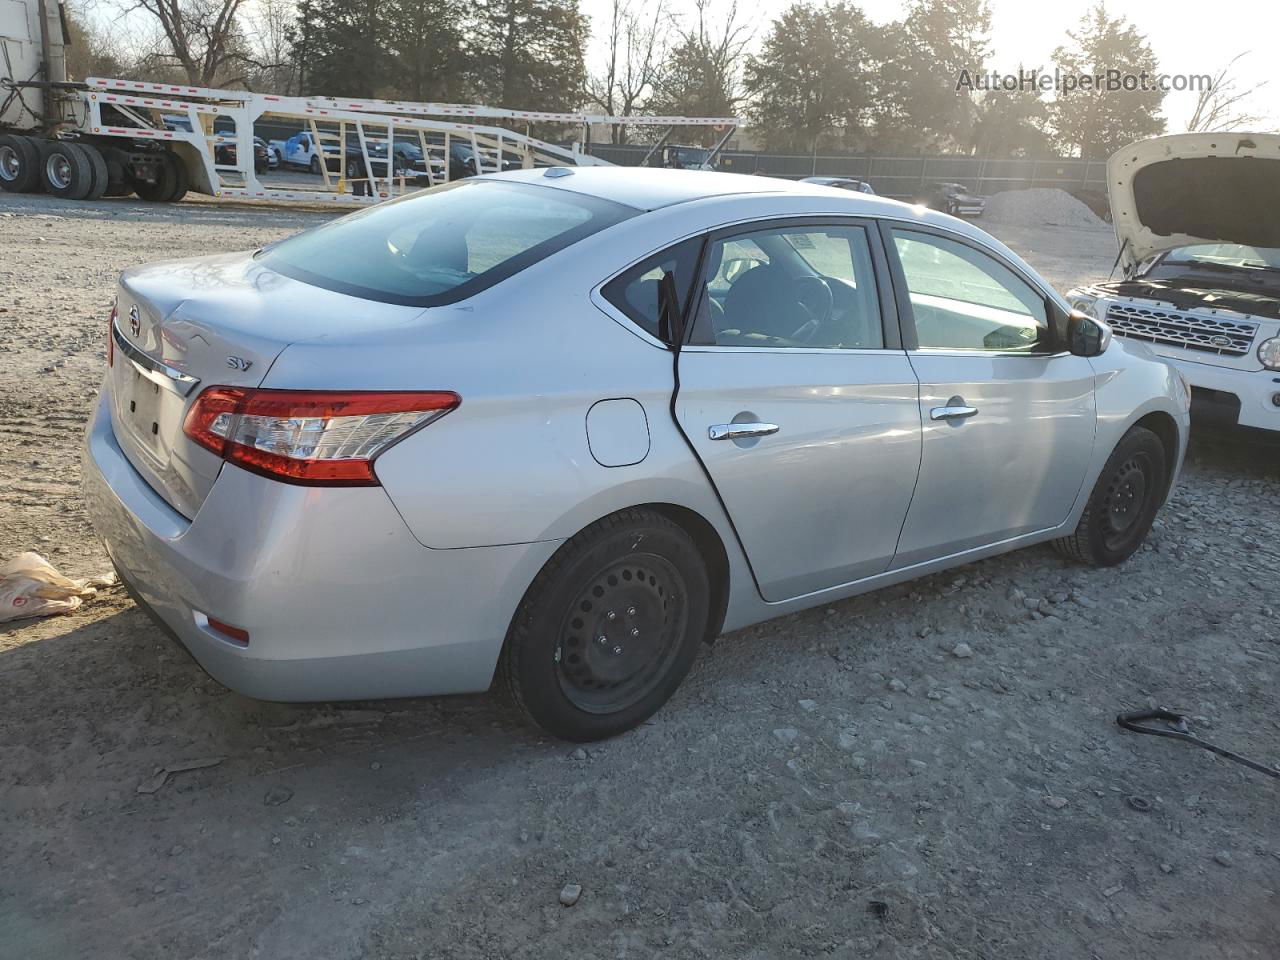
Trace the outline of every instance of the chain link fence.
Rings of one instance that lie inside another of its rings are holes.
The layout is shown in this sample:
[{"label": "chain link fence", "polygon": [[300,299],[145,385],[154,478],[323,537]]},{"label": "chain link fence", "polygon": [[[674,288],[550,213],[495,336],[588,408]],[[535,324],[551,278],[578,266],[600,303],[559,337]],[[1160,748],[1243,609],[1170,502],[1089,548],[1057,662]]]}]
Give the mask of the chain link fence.
[{"label": "chain link fence", "polygon": [[[721,171],[797,179],[810,176],[835,176],[855,178],[869,182],[878,194],[909,201],[927,192],[926,186],[938,182],[958,182],[983,195],[1013,189],[1036,187],[1057,187],[1071,192],[1084,191],[1106,194],[1105,161],[1092,161],[1070,158],[1026,159],[990,159],[946,155],[903,157],[875,156],[789,155],[760,152],[724,151],[717,160]],[[650,148],[643,145],[592,144],[591,154],[620,165],[639,165]]]}]

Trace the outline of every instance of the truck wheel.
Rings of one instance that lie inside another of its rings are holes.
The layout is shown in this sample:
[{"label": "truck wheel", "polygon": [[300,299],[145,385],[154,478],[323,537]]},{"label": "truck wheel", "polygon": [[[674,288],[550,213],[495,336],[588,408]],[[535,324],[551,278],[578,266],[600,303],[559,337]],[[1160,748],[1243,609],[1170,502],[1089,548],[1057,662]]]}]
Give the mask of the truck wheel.
[{"label": "truck wheel", "polygon": [[10,192],[27,192],[38,190],[41,182],[40,173],[40,151],[37,142],[27,137],[15,135],[1,135],[0,140],[0,189]]},{"label": "truck wheel", "polygon": [[82,143],[77,144],[86,156],[91,168],[92,178],[91,187],[84,199],[92,201],[97,200],[104,196],[109,185],[109,174],[106,161],[101,152],[91,144]]},{"label": "truck wheel", "polygon": [[190,177],[186,164],[174,154],[170,153],[168,157],[173,171],[173,178],[169,196],[167,197],[168,202],[175,203],[181,201],[189,191]]},{"label": "truck wheel", "polygon": [[90,160],[78,144],[66,141],[48,140],[41,142],[41,173],[45,191],[51,195],[66,199],[81,200],[87,196],[92,186],[93,168]]},{"label": "truck wheel", "polygon": [[1154,433],[1142,427],[1133,427],[1121,439],[1100,473],[1085,510],[1073,534],[1051,542],[1055,549],[1069,559],[1101,567],[1119,564],[1136,552],[1146,538],[1167,488],[1167,464],[1163,445]]},{"label": "truck wheel", "polygon": [[319,176],[322,172],[319,157],[313,156],[310,161],[309,169],[311,174]]},{"label": "truck wheel", "polygon": [[175,202],[185,196],[189,185],[188,175],[185,167],[174,154],[166,151],[158,156],[158,173],[154,183],[139,181],[135,186],[135,191],[141,199],[150,202]]}]

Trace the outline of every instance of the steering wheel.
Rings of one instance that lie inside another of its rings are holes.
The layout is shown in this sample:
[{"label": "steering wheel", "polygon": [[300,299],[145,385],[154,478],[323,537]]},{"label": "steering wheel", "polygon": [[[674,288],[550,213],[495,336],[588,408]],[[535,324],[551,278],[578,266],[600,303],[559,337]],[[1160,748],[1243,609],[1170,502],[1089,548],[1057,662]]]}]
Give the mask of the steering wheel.
[{"label": "steering wheel", "polygon": [[803,343],[811,341],[818,331],[832,316],[834,299],[830,286],[821,276],[814,275],[799,278],[793,281],[797,302],[810,318],[790,335],[790,339]]}]

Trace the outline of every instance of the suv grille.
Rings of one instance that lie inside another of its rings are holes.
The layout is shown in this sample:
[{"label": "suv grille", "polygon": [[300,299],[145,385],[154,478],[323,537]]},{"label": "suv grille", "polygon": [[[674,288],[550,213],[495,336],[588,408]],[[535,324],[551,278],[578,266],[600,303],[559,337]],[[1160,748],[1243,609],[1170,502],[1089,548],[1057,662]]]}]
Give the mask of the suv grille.
[{"label": "suv grille", "polygon": [[1257,330],[1257,323],[1224,320],[1186,315],[1169,311],[1116,303],[1107,310],[1107,321],[1117,335],[1220,355],[1241,356],[1250,352]]}]

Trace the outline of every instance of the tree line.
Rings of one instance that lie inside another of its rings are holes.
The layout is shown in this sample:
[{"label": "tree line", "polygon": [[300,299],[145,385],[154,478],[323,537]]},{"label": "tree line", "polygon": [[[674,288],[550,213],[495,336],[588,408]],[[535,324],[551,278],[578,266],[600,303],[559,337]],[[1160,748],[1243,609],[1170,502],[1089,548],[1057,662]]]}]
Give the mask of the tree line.
[{"label": "tree line", "polygon": [[[694,0],[691,10],[677,11],[672,0],[614,0],[605,22],[591,24],[573,0],[255,0],[119,0],[134,12],[129,44],[113,43],[109,32],[77,19],[82,41],[73,48],[72,71],[302,94],[495,104],[517,109],[557,111],[592,110],[614,115],[743,116],[751,139],[767,150],[794,153],[858,152],[896,154],[929,151],[996,157],[1072,155],[1101,159],[1129,141],[1165,132],[1164,91],[984,89],[960,79],[985,76],[991,69],[991,13],[987,0],[909,0],[900,20],[877,25],[851,0],[793,3],[763,26],[734,0]],[[1055,51],[1046,69],[1079,75],[1115,70],[1134,75],[1158,73],[1158,61],[1147,39],[1132,23],[1097,3]],[[1235,90],[1225,69],[1216,79],[1225,93],[1203,92],[1188,127],[1226,129],[1247,119],[1239,105],[1249,91]],[[593,25],[603,52],[588,69],[587,56]],[[611,132],[615,143],[637,135],[636,129],[620,125]]]}]

